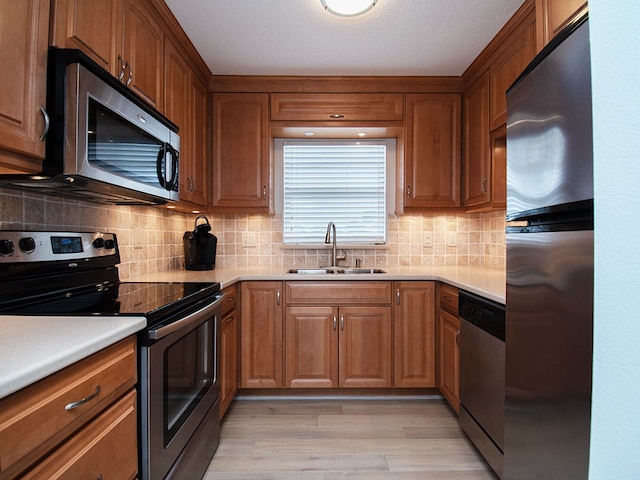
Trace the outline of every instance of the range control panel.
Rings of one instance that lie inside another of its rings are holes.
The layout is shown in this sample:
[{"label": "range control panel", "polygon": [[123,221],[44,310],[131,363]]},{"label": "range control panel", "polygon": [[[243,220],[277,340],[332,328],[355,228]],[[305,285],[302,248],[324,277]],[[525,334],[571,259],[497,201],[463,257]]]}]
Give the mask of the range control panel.
[{"label": "range control panel", "polygon": [[60,261],[74,261],[92,258],[115,256],[119,256],[116,235],[112,233],[64,232],[38,232],[16,231],[0,231],[0,264]]}]

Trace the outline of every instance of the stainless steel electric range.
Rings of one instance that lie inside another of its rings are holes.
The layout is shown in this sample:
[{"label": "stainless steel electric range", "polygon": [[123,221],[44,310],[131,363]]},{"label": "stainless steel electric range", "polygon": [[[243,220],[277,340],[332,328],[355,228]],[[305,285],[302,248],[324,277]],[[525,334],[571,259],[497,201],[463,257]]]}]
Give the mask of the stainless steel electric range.
[{"label": "stainless steel electric range", "polygon": [[145,283],[120,281],[117,266],[121,261],[116,235],[112,233],[0,231],[0,314],[31,316],[86,316],[89,320],[93,316],[143,315],[147,320],[147,327],[138,334],[140,475],[142,480],[201,478],[219,442],[219,392],[218,369],[220,350],[220,311],[223,297],[219,283]]}]

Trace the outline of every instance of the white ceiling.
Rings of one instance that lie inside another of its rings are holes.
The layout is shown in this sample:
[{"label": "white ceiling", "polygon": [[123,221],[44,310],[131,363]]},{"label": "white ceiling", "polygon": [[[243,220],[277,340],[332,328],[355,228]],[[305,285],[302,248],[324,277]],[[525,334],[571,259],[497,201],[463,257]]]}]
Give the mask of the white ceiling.
[{"label": "white ceiling", "polygon": [[165,0],[214,75],[461,75],[525,0],[379,0],[375,8],[360,17],[338,17],[325,11],[320,0]]}]

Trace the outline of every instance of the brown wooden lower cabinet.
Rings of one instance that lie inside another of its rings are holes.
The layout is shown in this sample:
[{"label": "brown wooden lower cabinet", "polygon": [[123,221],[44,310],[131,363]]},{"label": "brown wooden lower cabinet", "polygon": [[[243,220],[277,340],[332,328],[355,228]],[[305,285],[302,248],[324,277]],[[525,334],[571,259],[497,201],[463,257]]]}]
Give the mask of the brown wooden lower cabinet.
[{"label": "brown wooden lower cabinet", "polygon": [[392,386],[391,363],[391,308],[383,306],[297,306],[286,308],[285,321],[285,387],[321,388],[354,387],[388,387]]},{"label": "brown wooden lower cabinet", "polygon": [[240,331],[240,348],[241,352],[240,367],[240,388],[283,388],[283,317],[282,282],[276,281],[252,281],[241,283],[241,311],[242,319]]},{"label": "brown wooden lower cabinet", "polygon": [[[131,479],[137,476],[137,459],[136,380],[136,338],[132,336],[113,345],[17,392],[0,400],[0,479],[7,480],[18,478],[54,478],[67,479],[90,478],[114,478]],[[82,399],[88,400],[72,408],[68,407]]]},{"label": "brown wooden lower cabinet", "polygon": [[456,412],[459,410],[459,355],[458,338],[460,326],[460,321],[458,315],[458,289],[450,285],[440,284],[439,291],[438,341],[439,351],[439,380],[438,385],[441,392],[447,401]]},{"label": "brown wooden lower cabinet", "polygon": [[237,391],[238,385],[238,343],[239,321],[239,311],[237,307],[237,288],[235,284],[224,289],[224,295],[225,293],[221,324],[221,353],[220,358],[221,364],[219,373],[220,377],[220,419],[224,416]]},{"label": "brown wooden lower cabinet", "polygon": [[394,387],[400,387],[423,388],[436,386],[436,362],[435,315],[435,281],[400,281],[395,283],[396,292],[394,321],[395,341],[395,374]]}]

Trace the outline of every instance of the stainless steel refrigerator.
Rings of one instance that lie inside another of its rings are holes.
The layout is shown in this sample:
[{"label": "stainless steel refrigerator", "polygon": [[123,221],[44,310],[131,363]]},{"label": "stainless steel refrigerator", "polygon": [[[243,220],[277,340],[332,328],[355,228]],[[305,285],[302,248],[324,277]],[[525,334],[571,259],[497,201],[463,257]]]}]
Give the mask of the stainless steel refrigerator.
[{"label": "stainless steel refrigerator", "polygon": [[584,19],[565,30],[537,56],[508,92],[507,147],[507,220],[517,222],[507,224],[507,252],[504,479],[584,480],[588,477],[592,368],[593,298],[593,196],[591,86],[588,20]]}]

